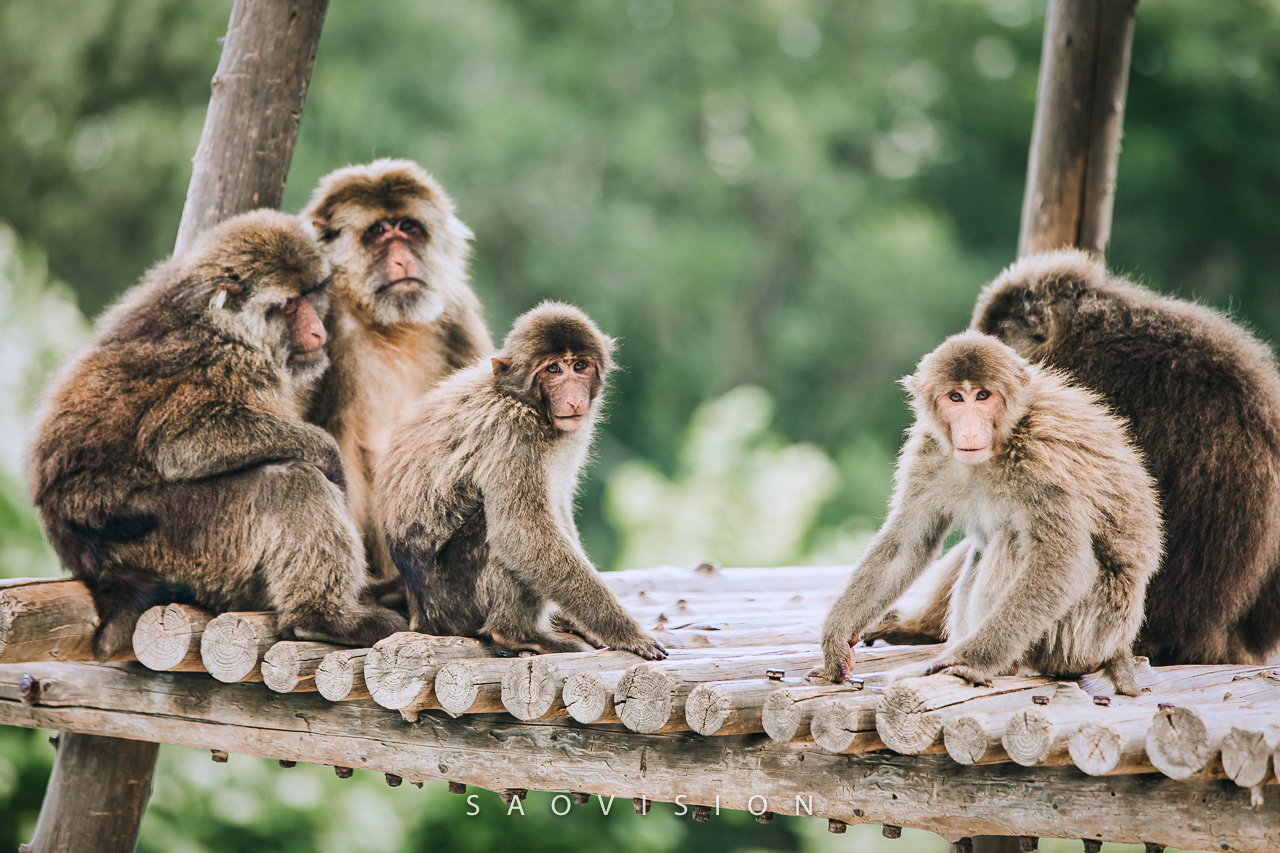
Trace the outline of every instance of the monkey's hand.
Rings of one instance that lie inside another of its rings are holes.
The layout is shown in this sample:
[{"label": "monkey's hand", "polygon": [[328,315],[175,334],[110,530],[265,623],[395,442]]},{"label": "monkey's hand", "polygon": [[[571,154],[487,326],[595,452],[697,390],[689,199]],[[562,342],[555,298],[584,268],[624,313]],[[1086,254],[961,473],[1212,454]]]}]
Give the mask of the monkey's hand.
[{"label": "monkey's hand", "polygon": [[668,652],[660,642],[646,635],[642,635],[633,641],[609,645],[611,649],[630,652],[639,656],[645,660],[652,661],[667,659]]},{"label": "monkey's hand", "polygon": [[847,649],[833,656],[828,649],[824,666],[812,669],[806,677],[811,678],[821,678],[836,684],[843,683],[852,679],[852,671],[855,661],[855,645],[858,641],[858,637],[848,641]]},{"label": "monkey's hand", "polygon": [[972,667],[962,664],[958,659],[949,657],[937,660],[929,666],[923,675],[944,674],[958,677],[976,686],[990,686],[992,682],[990,676]]}]

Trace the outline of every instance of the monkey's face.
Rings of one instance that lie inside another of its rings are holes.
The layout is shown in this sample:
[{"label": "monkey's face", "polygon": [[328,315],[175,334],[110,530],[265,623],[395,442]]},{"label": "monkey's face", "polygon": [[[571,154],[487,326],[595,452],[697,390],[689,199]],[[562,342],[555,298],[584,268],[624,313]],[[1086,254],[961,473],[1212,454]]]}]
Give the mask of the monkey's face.
[{"label": "monkey's face", "polygon": [[992,458],[996,423],[1005,408],[1004,396],[997,390],[974,384],[967,380],[938,394],[934,401],[938,418],[946,425],[954,458],[967,465],[979,465]]},{"label": "monkey's face", "polygon": [[423,325],[434,322],[466,288],[465,271],[469,230],[449,212],[430,200],[418,199],[413,203],[388,207],[341,205],[330,220],[313,223],[336,267],[335,292],[340,299],[367,321],[380,326]]},{"label": "monkey's face", "polygon": [[[591,421],[592,407],[602,385],[600,364],[593,356],[569,352],[543,361],[532,371],[527,390],[528,395],[556,429],[563,432],[574,432]],[[495,378],[507,375],[513,365],[512,358],[496,357],[491,359]]]}]

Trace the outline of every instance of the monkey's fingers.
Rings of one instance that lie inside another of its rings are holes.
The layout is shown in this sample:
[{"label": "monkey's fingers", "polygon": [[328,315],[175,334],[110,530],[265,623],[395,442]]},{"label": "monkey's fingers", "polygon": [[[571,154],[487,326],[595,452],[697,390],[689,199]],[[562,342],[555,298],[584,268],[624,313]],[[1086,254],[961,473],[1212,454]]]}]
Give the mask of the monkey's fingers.
[{"label": "monkey's fingers", "polygon": [[[943,674],[958,677],[976,686],[990,686],[992,682],[990,677],[970,667],[962,665],[954,661],[939,661],[932,665],[926,674]],[[939,668],[940,663],[944,665]]]},{"label": "monkey's fingers", "polygon": [[848,650],[841,662],[840,667],[840,682],[847,682],[851,681],[853,676],[853,669],[855,662],[855,645],[859,638],[853,638],[850,642]]}]

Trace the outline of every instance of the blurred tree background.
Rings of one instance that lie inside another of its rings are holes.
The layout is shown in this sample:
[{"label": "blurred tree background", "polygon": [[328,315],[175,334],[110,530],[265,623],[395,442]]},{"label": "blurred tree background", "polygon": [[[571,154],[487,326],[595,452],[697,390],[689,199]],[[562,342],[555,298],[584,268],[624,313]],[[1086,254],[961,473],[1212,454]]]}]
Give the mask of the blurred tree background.
[{"label": "blurred tree background", "polygon": [[[882,515],[907,408],[894,381],[946,335],[965,326],[977,290],[1014,256],[1043,29],[1044,0],[392,0],[373,6],[335,0],[328,14],[284,206],[297,211],[319,177],[337,166],[381,156],[413,157],[441,178],[476,233],[474,282],[498,338],[514,316],[546,297],[577,302],[620,340],[621,373],[579,510],[584,539],[599,566],[624,567],[709,558],[740,565],[852,560]],[[55,574],[21,485],[24,432],[44,377],[82,339],[90,319],[171,249],[231,0],[0,0],[0,252],[0,575]],[[1150,0],[1139,7],[1110,263],[1157,288],[1228,309],[1270,341],[1280,336],[1280,79],[1280,9],[1265,0]],[[758,828],[743,814],[703,826],[670,815],[554,818],[535,795],[529,816],[467,818],[464,799],[384,790],[374,778],[339,783],[317,767],[282,773],[246,758],[218,768],[196,753],[165,749],[141,850],[487,850],[497,846],[565,850],[823,849],[826,836],[797,818]],[[52,752],[37,733],[0,730],[0,847],[29,838]],[[937,849],[938,839],[925,835],[897,850]]]}]

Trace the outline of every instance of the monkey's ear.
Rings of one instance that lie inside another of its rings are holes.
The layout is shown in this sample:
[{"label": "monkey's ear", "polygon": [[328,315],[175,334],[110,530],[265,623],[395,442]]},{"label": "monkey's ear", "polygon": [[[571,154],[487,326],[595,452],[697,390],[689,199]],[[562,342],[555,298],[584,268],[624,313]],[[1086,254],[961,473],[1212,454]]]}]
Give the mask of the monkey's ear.
[{"label": "monkey's ear", "polygon": [[496,378],[501,376],[511,369],[512,365],[512,359],[504,357],[494,357],[490,359],[493,371],[493,374]]},{"label": "monkey's ear", "polygon": [[904,389],[913,394],[917,393],[916,384],[916,379],[914,375],[908,375],[899,380],[899,383]]}]

